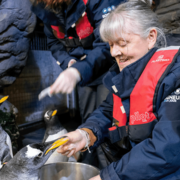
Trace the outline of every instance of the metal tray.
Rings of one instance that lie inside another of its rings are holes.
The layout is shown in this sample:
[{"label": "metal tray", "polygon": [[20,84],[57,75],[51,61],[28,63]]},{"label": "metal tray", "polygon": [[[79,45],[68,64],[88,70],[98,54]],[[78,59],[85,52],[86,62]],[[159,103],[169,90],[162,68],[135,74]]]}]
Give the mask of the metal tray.
[{"label": "metal tray", "polygon": [[39,175],[39,179],[42,180],[88,180],[93,177],[99,174],[101,172],[97,168],[90,165],[85,164],[81,163],[71,162],[59,162],[61,163],[56,163],[45,165],[40,169]]}]

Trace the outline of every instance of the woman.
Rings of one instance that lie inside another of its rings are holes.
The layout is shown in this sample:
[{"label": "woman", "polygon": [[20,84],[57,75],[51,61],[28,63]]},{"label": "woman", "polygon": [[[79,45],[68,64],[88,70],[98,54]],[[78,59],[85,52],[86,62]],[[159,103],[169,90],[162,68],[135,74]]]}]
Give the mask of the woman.
[{"label": "woman", "polygon": [[[90,179],[93,180],[104,180],[133,179],[137,180],[158,179],[180,179],[180,130],[180,113],[179,109],[180,105],[180,59],[178,47],[170,47],[158,49],[157,46],[165,46],[166,42],[156,16],[150,9],[146,3],[139,1],[130,1],[120,5],[106,18],[102,22],[100,28],[100,33],[102,38],[105,42],[109,42],[111,55],[116,59],[117,64],[112,67],[104,79],[104,85],[111,91],[107,98],[98,109],[93,112],[86,122],[75,131],[67,134],[69,141],[57,150],[61,153],[70,156],[76,152],[83,149],[94,149],[108,139],[114,144],[119,145],[120,153],[124,148],[129,151],[117,161],[112,163],[100,171],[100,175]],[[126,147],[129,142],[130,147]]]}]

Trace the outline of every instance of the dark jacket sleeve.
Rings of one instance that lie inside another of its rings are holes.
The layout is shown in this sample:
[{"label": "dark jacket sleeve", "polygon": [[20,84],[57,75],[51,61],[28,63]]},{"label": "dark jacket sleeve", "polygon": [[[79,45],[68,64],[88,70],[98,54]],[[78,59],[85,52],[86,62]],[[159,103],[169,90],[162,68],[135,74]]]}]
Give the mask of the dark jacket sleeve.
[{"label": "dark jacket sleeve", "polygon": [[91,82],[97,78],[98,77],[102,75],[109,70],[109,69],[113,64],[114,63],[113,59],[110,54],[109,45],[106,43],[104,43],[100,42],[100,38],[99,37],[94,41],[93,45],[93,49],[90,51],[88,53],[83,61],[80,61],[72,65],[72,67],[74,67],[80,72],[81,76],[81,82],[79,83],[82,87],[83,86]]},{"label": "dark jacket sleeve", "polygon": [[[133,147],[130,152],[126,154],[118,161],[112,163],[100,172],[101,180],[111,180],[118,179],[122,180],[126,179],[151,180],[166,178],[168,179],[167,176],[172,174],[177,171],[180,167],[180,130],[180,113],[179,109],[180,105],[180,93],[178,95],[173,92],[167,96],[161,99],[161,103],[159,108],[157,112],[157,118],[158,122],[155,126],[152,133],[152,138],[148,138]],[[180,83],[179,82],[180,78],[172,74],[165,79],[169,79],[169,83],[162,85],[164,92],[173,87],[177,87],[179,93],[180,91]]]},{"label": "dark jacket sleeve", "polygon": [[66,50],[66,49],[62,43],[55,37],[50,26],[46,25],[44,25],[44,31],[47,37],[47,43],[50,50],[53,56],[56,60],[57,61],[61,64],[60,65],[63,70],[67,68],[68,66],[68,64],[71,59],[75,59],[76,61],[76,58],[72,56],[70,56]]},{"label": "dark jacket sleeve", "polygon": [[79,128],[86,128],[91,129],[96,137],[97,137],[98,141],[95,142],[95,143],[91,149],[97,148],[103,141],[104,143],[104,138],[108,137],[108,128],[111,127],[112,123],[112,112],[113,100],[112,93],[109,93],[105,101],[100,105],[98,109],[96,109],[86,121],[87,122],[78,127]]}]

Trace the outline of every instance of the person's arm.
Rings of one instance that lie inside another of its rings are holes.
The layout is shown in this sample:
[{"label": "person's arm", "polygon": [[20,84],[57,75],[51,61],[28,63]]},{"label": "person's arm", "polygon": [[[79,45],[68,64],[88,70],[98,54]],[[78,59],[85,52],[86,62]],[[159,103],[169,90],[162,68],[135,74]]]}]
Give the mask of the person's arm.
[{"label": "person's arm", "polygon": [[[179,132],[180,126],[180,113],[179,109],[180,105],[180,100],[177,100],[180,96],[173,93],[163,100],[158,111],[158,117],[157,115],[158,122],[155,126],[152,134],[152,138],[146,139],[133,147],[131,151],[123,156],[118,162],[113,162],[107,167],[102,170],[100,174],[102,180],[135,179],[142,180],[146,180],[150,179],[152,180],[156,179],[160,179],[169,175],[170,175],[180,168],[180,130]],[[174,96],[178,97],[176,101],[171,101]],[[165,88],[169,88],[169,86],[164,86]]]},{"label": "person's arm", "polygon": [[76,152],[85,148],[87,141],[86,137],[80,133],[79,129],[83,130],[90,134],[90,141],[88,145],[91,146],[90,149],[90,150],[97,147],[100,144],[104,141],[104,138],[108,136],[108,127],[111,127],[112,123],[112,104],[113,100],[112,98],[112,94],[110,93],[107,97],[107,98],[101,105],[98,109],[94,111],[91,115],[86,121],[85,123],[80,126],[79,126],[77,130],[67,134],[65,135],[69,137],[69,143],[65,143],[67,144],[61,146],[58,148],[58,152],[63,154],[65,155],[69,154],[71,155]]},{"label": "person's arm", "polygon": [[53,56],[56,60],[60,66],[63,70],[67,68],[68,68],[68,63],[69,65],[70,60],[76,60],[76,58],[72,56],[69,55],[65,47],[54,35],[50,26],[46,25],[44,25],[44,31],[47,37],[47,43],[50,50]]},{"label": "person's arm", "polygon": [[99,30],[99,26],[103,18],[103,9],[110,7],[111,7],[111,5],[117,6],[123,0],[114,0],[110,2],[109,0],[102,0],[104,1],[96,0],[91,0],[87,5],[87,13],[89,21],[90,21],[94,28],[94,38],[93,47],[91,51],[89,51],[85,59],[76,63],[71,66],[74,67],[80,72],[81,76],[81,80],[79,84],[83,86],[92,81],[106,72],[107,72],[114,62],[114,58],[111,57],[108,43],[104,43],[100,38]]},{"label": "person's arm", "polygon": [[[90,148],[91,149],[97,148],[103,141],[104,143],[104,139],[108,137],[108,128],[112,126],[112,120],[113,120],[112,116],[113,104],[113,100],[112,93],[109,93],[106,99],[90,116],[86,121],[86,122],[78,127],[78,129],[81,129],[86,130],[86,128],[90,130],[89,131],[87,131],[90,135],[90,136],[93,141],[91,141]],[[92,131],[92,135],[90,131]],[[96,138],[93,137],[95,136]]]},{"label": "person's arm", "polygon": [[[92,50],[88,50],[88,52],[85,59],[81,61],[78,61],[71,66],[74,70],[67,69],[60,74],[60,75],[52,85],[50,89],[50,93],[52,94],[63,93],[71,93],[77,83],[79,83],[79,85],[84,86],[96,79],[108,71],[111,66],[112,66],[114,62],[114,58],[110,55],[110,52],[108,43],[105,43],[101,41],[99,33],[99,26],[104,14],[103,15],[103,10],[108,8],[109,7],[113,7],[117,6],[120,2],[124,2],[121,0],[115,0],[111,1],[107,0],[100,1],[102,0],[90,0],[92,1],[88,1],[87,8],[87,12],[88,18],[94,28],[94,39],[93,46]],[[72,78],[72,77],[76,77],[77,78]]]},{"label": "person's arm", "polygon": [[[82,86],[84,86],[96,79],[108,71],[111,66],[112,66],[114,62],[113,59],[110,54],[109,45],[106,43],[98,42],[100,39],[98,36],[96,40],[97,43],[94,42],[93,45],[93,49],[87,53],[85,60],[79,61],[71,66],[72,67],[76,68],[81,75],[81,81],[78,83]],[[95,45],[96,43],[96,47]]]}]

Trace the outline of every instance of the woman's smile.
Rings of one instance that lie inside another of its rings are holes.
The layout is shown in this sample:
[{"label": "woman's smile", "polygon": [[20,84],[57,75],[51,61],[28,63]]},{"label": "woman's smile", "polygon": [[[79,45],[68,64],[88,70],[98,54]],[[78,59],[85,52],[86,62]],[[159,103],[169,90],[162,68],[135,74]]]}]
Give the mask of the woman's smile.
[{"label": "woman's smile", "polygon": [[120,57],[119,62],[120,63],[124,63],[129,60],[127,59],[129,58],[123,58],[121,59]]}]

